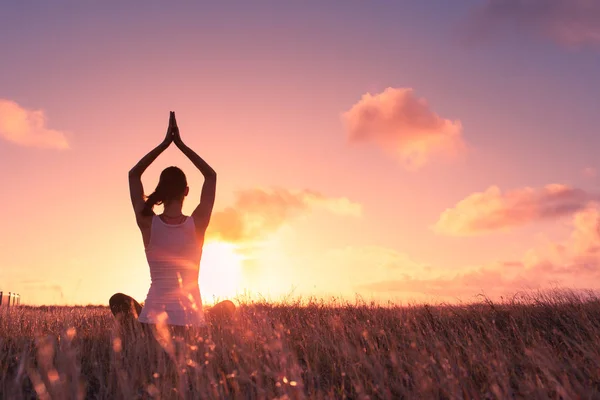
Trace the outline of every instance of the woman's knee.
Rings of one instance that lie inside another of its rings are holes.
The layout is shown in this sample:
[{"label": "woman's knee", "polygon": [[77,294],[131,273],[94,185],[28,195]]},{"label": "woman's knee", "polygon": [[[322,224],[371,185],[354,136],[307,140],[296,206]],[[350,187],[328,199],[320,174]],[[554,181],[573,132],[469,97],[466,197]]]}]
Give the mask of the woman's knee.
[{"label": "woman's knee", "polygon": [[207,311],[209,319],[211,322],[231,319],[234,315],[237,308],[234,303],[228,300],[226,300],[216,304]]},{"label": "woman's knee", "polygon": [[137,317],[141,312],[141,306],[133,298],[122,293],[115,293],[109,300],[109,304],[111,311],[115,316],[121,314],[131,314]]}]

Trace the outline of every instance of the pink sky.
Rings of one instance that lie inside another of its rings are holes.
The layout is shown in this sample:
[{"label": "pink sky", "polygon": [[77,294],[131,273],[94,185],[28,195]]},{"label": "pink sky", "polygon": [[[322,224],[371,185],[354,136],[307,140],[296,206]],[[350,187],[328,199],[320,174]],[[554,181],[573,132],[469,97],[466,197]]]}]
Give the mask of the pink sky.
[{"label": "pink sky", "polygon": [[[125,292],[143,301],[150,282],[141,239],[129,201],[126,172],[163,138],[170,110],[176,111],[183,140],[209,162],[218,173],[217,199],[201,267],[200,285],[205,301],[247,293],[275,299],[285,296],[334,296],[386,300],[472,300],[481,293],[497,296],[522,290],[559,286],[596,290],[600,265],[597,105],[600,91],[599,10],[586,1],[564,2],[555,0],[546,8],[533,1],[526,10],[514,2],[458,0],[455,8],[440,0],[426,8],[418,1],[372,7],[354,1],[318,8],[316,3],[304,7],[263,2],[234,9],[207,3],[180,5],[168,9],[162,3],[93,5],[64,1],[61,7],[12,5],[0,17],[0,52],[12,55],[0,75],[0,174],[5,210],[0,238],[0,290],[20,292],[24,303],[103,304],[115,292]],[[170,147],[143,175],[145,190],[151,192],[163,167],[178,165],[186,172],[191,189],[183,211],[189,213],[196,206],[203,177],[183,155]]]}]

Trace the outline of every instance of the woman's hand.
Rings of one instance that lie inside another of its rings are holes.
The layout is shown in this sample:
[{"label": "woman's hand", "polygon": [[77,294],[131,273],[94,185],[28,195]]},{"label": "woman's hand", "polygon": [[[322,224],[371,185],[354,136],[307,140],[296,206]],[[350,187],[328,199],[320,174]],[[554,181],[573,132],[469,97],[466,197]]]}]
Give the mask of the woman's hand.
[{"label": "woman's hand", "polygon": [[173,128],[174,124],[176,127],[174,112],[170,112],[169,124],[165,138],[161,144],[163,146],[168,147],[174,140],[173,132]]},{"label": "woman's hand", "polygon": [[183,144],[177,124],[174,111],[173,113],[172,111],[172,124],[171,129],[173,140],[176,146],[180,147]]}]

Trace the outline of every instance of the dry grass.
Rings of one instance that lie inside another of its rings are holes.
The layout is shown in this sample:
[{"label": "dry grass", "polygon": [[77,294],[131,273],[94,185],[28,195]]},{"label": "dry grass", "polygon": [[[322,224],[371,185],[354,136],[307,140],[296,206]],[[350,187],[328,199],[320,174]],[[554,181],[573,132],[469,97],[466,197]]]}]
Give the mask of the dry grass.
[{"label": "dry grass", "polygon": [[121,334],[107,307],[22,307],[0,312],[0,398],[100,398],[105,399],[164,398],[494,398],[600,398],[600,299],[591,294],[557,291],[517,298],[500,304],[488,302],[457,306],[378,307],[374,305],[313,302],[306,304],[242,304],[234,325],[185,340],[175,339],[164,349],[144,337],[131,340]]}]

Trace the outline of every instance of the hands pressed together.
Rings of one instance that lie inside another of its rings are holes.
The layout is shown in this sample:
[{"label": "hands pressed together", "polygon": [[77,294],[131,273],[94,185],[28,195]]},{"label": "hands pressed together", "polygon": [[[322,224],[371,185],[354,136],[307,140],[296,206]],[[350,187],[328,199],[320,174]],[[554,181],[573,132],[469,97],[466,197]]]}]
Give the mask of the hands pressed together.
[{"label": "hands pressed together", "polygon": [[162,144],[168,147],[173,141],[177,147],[181,146],[183,144],[177,124],[174,111],[170,111],[169,125],[167,131],[166,136]]},{"label": "hands pressed together", "polygon": [[[164,140],[141,159],[129,172],[130,178],[135,178],[135,185],[142,183],[139,180],[142,174],[155,159],[173,142],[184,155],[188,157],[193,164],[199,169],[205,178],[205,185],[208,181],[211,185],[207,186],[210,195],[210,190],[214,191],[216,183],[216,173],[212,167],[190,148],[186,145],[182,141],[175,117],[175,113],[171,110],[170,114],[169,125]],[[136,189],[135,198],[143,198],[143,190],[141,186]],[[202,187],[204,191],[205,186]]]}]

